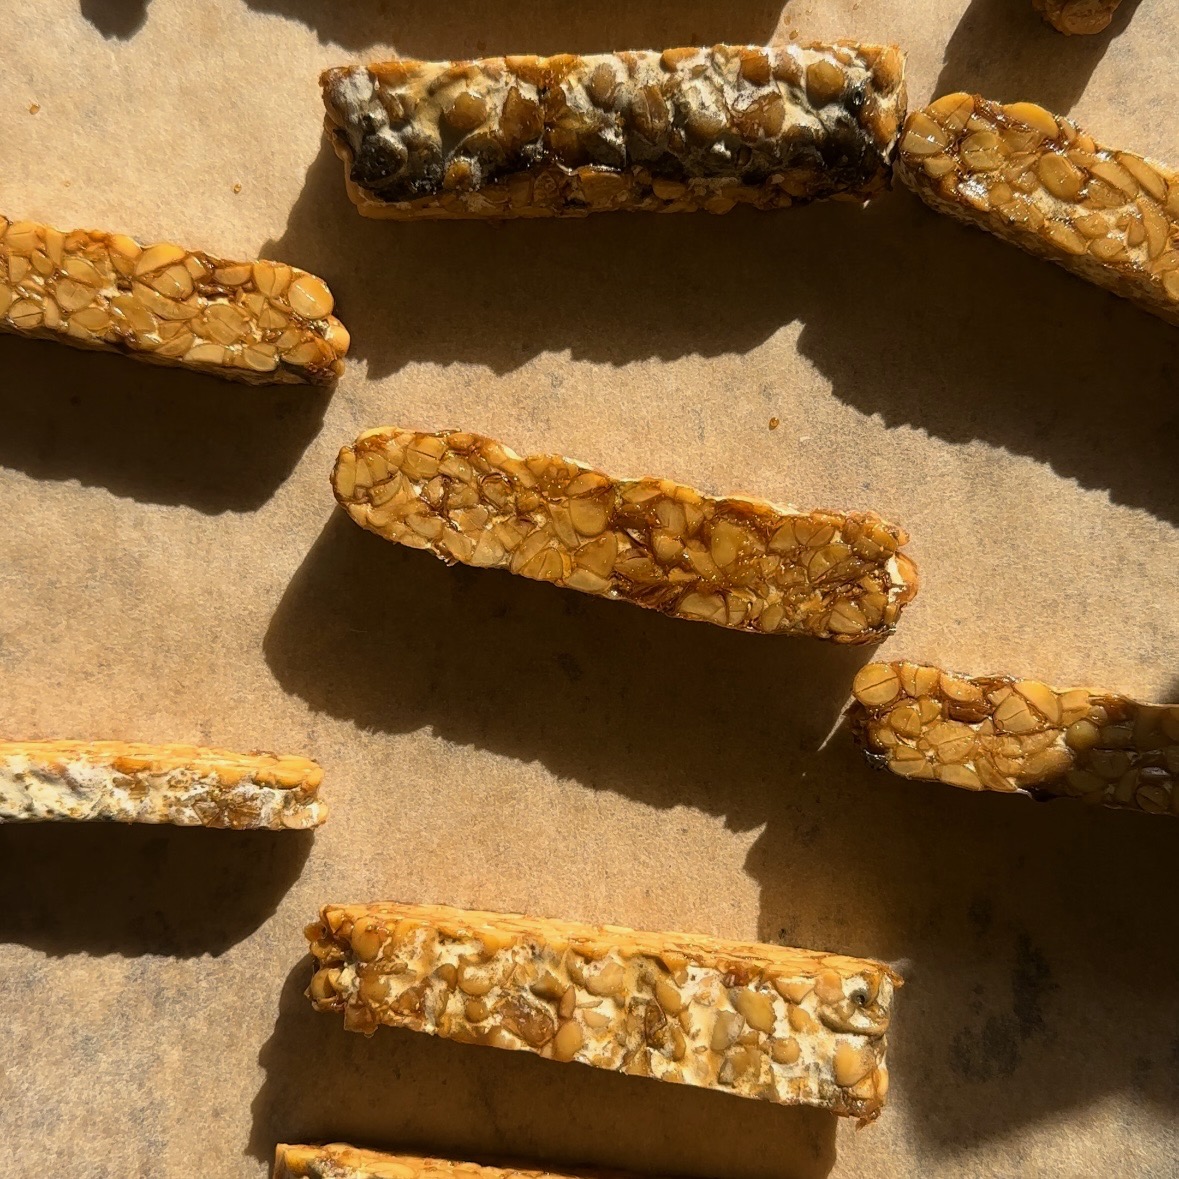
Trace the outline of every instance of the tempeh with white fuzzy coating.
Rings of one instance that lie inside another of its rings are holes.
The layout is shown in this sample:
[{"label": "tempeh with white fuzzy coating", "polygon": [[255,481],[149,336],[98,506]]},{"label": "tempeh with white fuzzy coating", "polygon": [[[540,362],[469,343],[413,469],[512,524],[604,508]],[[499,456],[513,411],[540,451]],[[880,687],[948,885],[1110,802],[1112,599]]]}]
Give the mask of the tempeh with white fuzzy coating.
[{"label": "tempeh with white fuzzy coating", "polygon": [[340,453],[332,478],[337,499],[357,524],[394,542],[427,550],[446,562],[504,569],[537,580],[653,609],[668,615],[756,633],[808,635],[844,643],[878,642],[892,632],[901,610],[917,591],[916,568],[900,549],[909,540],[904,530],[870,513],[804,512],[749,498],[707,496],[663,478],[617,479],[556,454],[522,457],[494,440],[472,433],[423,433],[387,427],[369,431]]},{"label": "tempeh with white fuzzy coating", "polygon": [[332,383],[342,372],[350,336],[333,312],[334,299],[322,279],[284,263],[269,261],[229,261],[166,242],[145,246],[125,235],[83,230],[65,232],[29,221],[11,222],[0,216],[0,330],[113,352],[255,384]]},{"label": "tempeh with white fuzzy coating", "polygon": [[1034,9],[1041,14],[1046,22],[1059,31],[1066,34],[1094,34],[1104,31],[1110,24],[1122,0],[1033,0]]},{"label": "tempeh with white fuzzy coating", "polygon": [[941,781],[964,789],[1027,793],[1037,797],[1067,797],[1154,814],[1179,814],[1179,707],[1142,704],[1124,696],[1085,689],[1056,690],[1039,681],[1001,676],[962,676],[930,666],[899,662],[867,664],[855,677],[852,728],[873,763],[906,778]]},{"label": "tempeh with white fuzzy coating", "polygon": [[932,208],[998,236],[1136,303],[1170,322],[1179,324],[1179,175],[1158,163],[1101,145],[1071,122],[1029,102],[1002,105],[960,92],[942,98],[907,119],[898,158],[898,173]]},{"label": "tempeh with white fuzzy coating", "polygon": [[624,1179],[621,1173],[598,1168],[590,1170],[558,1170],[506,1164],[492,1165],[415,1155],[393,1154],[358,1148],[345,1143],[331,1143],[322,1146],[281,1144],[277,1147],[272,1179]]},{"label": "tempeh with white fuzzy coating", "polygon": [[308,993],[318,1011],[343,1012],[346,1029],[370,1034],[380,1025],[400,1027],[463,1042],[531,1052],[542,1057],[788,1104],[808,1104],[867,1121],[879,1115],[887,1089],[886,1036],[898,976],[880,962],[684,933],[657,933],[447,907],[391,904],[327,905],[306,932],[317,965]]},{"label": "tempeh with white fuzzy coating", "polygon": [[363,215],[381,218],[500,218],[526,216],[575,216],[610,210],[726,212],[738,204],[772,209],[836,195],[863,200],[888,187],[897,135],[905,112],[904,57],[896,47],[842,43],[688,48],[595,55],[521,56],[454,62],[402,60],[327,70],[321,77],[328,135],[345,166],[348,193]]},{"label": "tempeh with white fuzzy coating", "polygon": [[243,829],[302,829],[317,826],[325,820],[328,808],[316,798],[323,772],[317,764],[301,757],[258,753],[244,754],[223,750],[180,745],[153,745],[117,742],[45,741],[0,742],[0,823],[53,820],[104,821]]}]

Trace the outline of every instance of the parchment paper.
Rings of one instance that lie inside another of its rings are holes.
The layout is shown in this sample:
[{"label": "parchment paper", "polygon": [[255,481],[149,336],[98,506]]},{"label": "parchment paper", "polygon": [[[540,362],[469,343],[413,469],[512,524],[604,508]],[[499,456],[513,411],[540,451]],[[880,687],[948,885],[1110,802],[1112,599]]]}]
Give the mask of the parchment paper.
[{"label": "parchment paper", "polygon": [[[1126,1],[1109,35],[1069,41],[1043,28],[1025,0],[799,0],[782,13],[766,0],[518,0],[44,0],[5,4],[0,22],[0,208],[9,215],[173,240],[229,256],[286,258],[328,278],[355,346],[337,391],[260,391],[44,343],[0,339],[0,726],[7,735],[189,741],[307,753],[322,760],[332,819],[316,836],[30,826],[0,830],[0,1166],[4,1176],[262,1177],[277,1140],[321,1139],[733,1179],[838,1176],[1173,1175],[1179,1150],[1179,822],[910,784],[866,769],[836,720],[865,653],[686,624],[494,573],[453,568],[364,534],[334,509],[326,477],[338,446],[372,424],[473,427],[524,450],[560,450],[620,473],[653,473],[810,506],[875,509],[909,527],[925,583],[886,655],[1179,698],[1179,484],[1175,476],[1179,333],[1127,305],[893,193],[864,211],[840,203],[773,215],[603,216],[576,223],[391,225],[362,222],[346,201],[339,164],[321,142],[317,71],[357,57],[573,51],[848,34],[907,46],[913,102],[962,86],[1068,110],[1106,141],[1179,161],[1179,27],[1166,0]],[[308,1008],[302,927],[324,901],[435,901],[764,939],[886,958],[908,975],[894,1017],[891,1106],[863,1133],[829,1117],[383,1030],[369,1042]]]}]

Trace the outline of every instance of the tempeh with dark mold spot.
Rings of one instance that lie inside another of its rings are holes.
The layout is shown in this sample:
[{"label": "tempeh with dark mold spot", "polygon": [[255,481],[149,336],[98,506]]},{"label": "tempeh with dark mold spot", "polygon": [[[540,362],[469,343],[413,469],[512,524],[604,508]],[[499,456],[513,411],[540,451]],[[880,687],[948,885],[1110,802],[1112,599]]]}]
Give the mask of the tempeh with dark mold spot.
[{"label": "tempeh with dark mold spot", "polygon": [[668,49],[587,56],[507,57],[458,62],[397,61],[327,70],[321,77],[328,135],[345,165],[348,193],[364,215],[383,218],[499,218],[529,216],[575,216],[610,210],[725,212],[742,203],[766,210],[833,196],[864,200],[889,186],[892,156],[905,109],[904,58],[896,47],[843,43]]}]

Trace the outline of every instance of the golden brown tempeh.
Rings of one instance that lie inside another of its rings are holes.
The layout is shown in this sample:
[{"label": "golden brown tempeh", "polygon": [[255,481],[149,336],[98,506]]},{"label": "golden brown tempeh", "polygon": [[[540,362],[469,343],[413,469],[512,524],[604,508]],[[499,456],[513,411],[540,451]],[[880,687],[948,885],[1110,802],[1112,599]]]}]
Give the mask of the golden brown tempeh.
[{"label": "golden brown tempeh", "polygon": [[281,1144],[277,1147],[273,1179],[623,1179],[619,1173],[598,1168],[591,1170],[556,1170],[507,1165],[487,1165],[414,1155],[392,1154],[361,1149],[342,1142],[319,1146]]},{"label": "golden brown tempeh", "polygon": [[897,172],[932,208],[990,232],[1138,304],[1173,323],[1179,323],[1179,175],[1140,156],[1103,147],[1070,121],[1027,102],[1003,106],[973,95],[952,94],[909,116],[902,139]]},{"label": "golden brown tempeh", "polygon": [[881,1111],[888,1084],[885,1054],[893,991],[902,981],[884,964],[843,956],[680,933],[650,933],[517,915],[391,904],[324,906],[320,921],[306,930],[317,965],[308,994],[317,1010],[343,1012],[346,1029],[370,1034],[382,1023],[464,1042],[525,1051],[556,1061],[575,1061],[608,1070],[705,1087],[782,1103],[814,1105],[869,1121]]},{"label": "golden brown tempeh", "polygon": [[389,427],[369,431],[341,451],[332,477],[337,498],[358,524],[394,542],[429,550],[445,562],[496,568],[685,618],[758,633],[803,634],[846,643],[878,642],[891,632],[902,608],[917,591],[916,569],[900,549],[908,534],[871,513],[800,512],[749,498],[706,496],[665,479],[618,480],[558,455],[522,457],[491,439],[468,433],[420,433]]},{"label": "golden brown tempeh", "polygon": [[1095,34],[1107,28],[1122,0],[1033,0],[1034,9],[1041,13],[1045,21],[1064,34]]},{"label": "golden brown tempeh", "polygon": [[739,203],[769,209],[837,195],[866,199],[890,184],[890,164],[905,106],[904,57],[896,47],[841,43],[829,44],[672,49],[586,56],[522,56],[459,62],[396,61],[328,70],[321,78],[330,138],[345,167],[348,193],[363,215],[380,218],[553,216],[613,210],[726,212]]},{"label": "golden brown tempeh", "polygon": [[965,789],[1028,793],[1038,797],[1065,796],[1153,813],[1179,813],[1179,793],[1174,784],[1179,772],[1179,708],[1141,704],[1123,696],[1080,689],[1059,691],[1037,681],[998,676],[962,676],[911,663],[876,663],[862,667],[854,682],[853,729],[872,762],[907,778],[936,779]]},{"label": "golden brown tempeh", "polygon": [[343,370],[342,359],[349,347],[349,334],[332,314],[333,298],[321,279],[280,262],[231,262],[165,242],[147,247],[124,235],[78,230],[67,233],[28,221],[10,223],[0,216],[0,330],[124,354],[252,383],[331,383]]},{"label": "golden brown tempeh", "polygon": [[316,799],[323,772],[317,764],[304,758],[260,753],[247,754],[181,745],[151,745],[117,742],[33,741],[0,743],[0,821],[97,820],[239,829],[300,829],[320,825],[326,817],[327,807]]}]

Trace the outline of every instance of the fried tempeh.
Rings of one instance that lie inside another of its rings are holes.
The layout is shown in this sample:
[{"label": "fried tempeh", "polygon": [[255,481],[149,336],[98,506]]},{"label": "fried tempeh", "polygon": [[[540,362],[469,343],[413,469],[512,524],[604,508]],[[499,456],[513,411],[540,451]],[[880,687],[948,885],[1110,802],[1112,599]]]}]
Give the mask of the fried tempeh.
[{"label": "fried tempeh", "polygon": [[151,745],[117,742],[33,741],[0,743],[0,821],[89,820],[243,829],[300,829],[318,826],[326,819],[327,807],[316,799],[323,772],[317,764],[304,758],[260,753],[247,754],[181,745]]},{"label": "fried tempeh", "polygon": [[251,383],[330,383],[341,374],[350,336],[333,314],[333,297],[320,278],[282,263],[269,261],[233,262],[164,242],[146,247],[124,235],[78,230],[67,233],[28,221],[10,223],[0,216],[0,330],[113,352]]},{"label": "fried tempeh", "polygon": [[597,1168],[590,1170],[540,1170],[523,1166],[477,1164],[415,1155],[391,1154],[362,1149],[343,1143],[333,1143],[321,1146],[280,1144],[277,1148],[272,1179],[623,1179],[619,1173]]},{"label": "fried tempeh", "polygon": [[1060,691],[1037,681],[998,676],[962,676],[911,663],[877,663],[864,666],[854,680],[853,730],[873,763],[907,778],[938,780],[967,789],[1027,793],[1037,797],[1073,796],[1085,801],[1155,813],[1179,814],[1179,707],[1142,704],[1120,695],[1077,689]]},{"label": "fried tempeh", "polygon": [[1102,147],[1067,118],[1057,117],[1030,102],[1003,106],[969,94],[953,94],[908,117],[898,159],[898,173],[932,208],[994,234],[1138,304],[1172,323],[1179,323],[1179,175],[1138,155]]},{"label": "fried tempeh", "polygon": [[867,1121],[879,1115],[887,1089],[886,1040],[894,988],[902,981],[884,964],[843,956],[680,933],[651,933],[515,915],[391,903],[323,907],[320,920],[306,931],[317,966],[308,993],[318,1011],[343,1012],[346,1029],[370,1034],[382,1023],[472,1044],[527,1051],[554,1061],[575,1061],[603,1069],[704,1087],[787,1104],[811,1104]]},{"label": "fried tempeh", "polygon": [[1106,30],[1122,0],[1033,0],[1034,9],[1041,14],[1046,22],[1059,31],[1066,34],[1094,34]]},{"label": "fried tempeh", "polygon": [[808,635],[846,643],[878,642],[888,635],[917,588],[916,568],[899,549],[909,540],[904,530],[870,513],[803,512],[744,497],[711,497],[661,478],[615,479],[569,459],[548,454],[523,458],[491,439],[468,433],[420,433],[389,427],[369,431],[341,451],[332,478],[337,499],[358,524],[390,540],[429,551],[446,562],[504,569],[530,578],[653,609],[669,615],[759,633]]},{"label": "fried tempeh", "polygon": [[904,57],[896,47],[841,42],[833,44],[692,48],[596,55],[522,56],[455,62],[401,60],[328,70],[321,76],[328,134],[345,167],[348,193],[363,215],[382,218],[490,218],[575,215],[611,210],[726,212],[738,203],[771,209],[838,195],[865,200],[888,186],[898,130],[905,113]]}]

